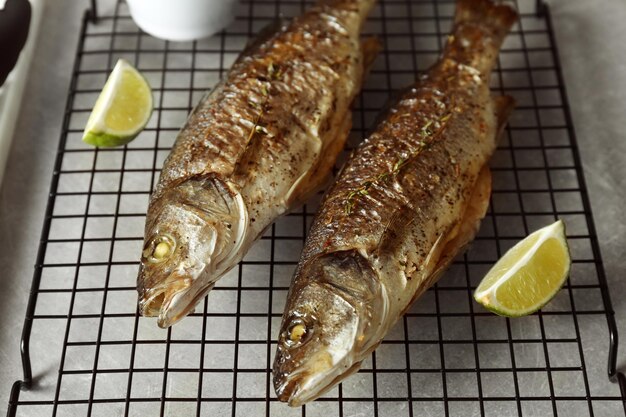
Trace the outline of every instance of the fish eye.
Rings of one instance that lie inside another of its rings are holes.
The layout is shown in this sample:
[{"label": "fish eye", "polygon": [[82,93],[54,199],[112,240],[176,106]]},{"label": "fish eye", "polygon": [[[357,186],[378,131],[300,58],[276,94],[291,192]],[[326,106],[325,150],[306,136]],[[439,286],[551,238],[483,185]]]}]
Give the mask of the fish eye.
[{"label": "fish eye", "polygon": [[157,234],[150,239],[143,252],[143,255],[146,260],[151,263],[160,263],[166,261],[173,253],[175,249],[175,240],[170,236],[162,234]]},{"label": "fish eye", "polygon": [[297,347],[305,343],[310,339],[313,332],[312,326],[308,325],[305,321],[300,318],[294,318],[289,325],[283,335],[283,339],[287,347]]}]

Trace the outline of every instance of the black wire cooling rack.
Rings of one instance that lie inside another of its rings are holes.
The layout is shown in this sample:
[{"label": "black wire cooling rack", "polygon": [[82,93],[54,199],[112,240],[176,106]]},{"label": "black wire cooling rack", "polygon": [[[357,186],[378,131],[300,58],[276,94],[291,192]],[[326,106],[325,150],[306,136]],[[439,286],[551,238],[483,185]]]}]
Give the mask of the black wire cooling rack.
[{"label": "black wire cooling rack", "polygon": [[[314,403],[294,410],[275,400],[270,370],[276,335],[288,285],[317,201],[278,221],[190,317],[168,330],[158,329],[153,319],[140,318],[136,311],[135,283],[145,210],[160,167],[191,107],[225,72],[252,35],[280,15],[293,16],[306,8],[307,0],[243,0],[236,22],[218,36],[189,44],[159,41],[139,31],[129,16],[125,2],[99,1],[100,15],[96,17],[96,2],[84,16],[22,339],[24,378],[13,385],[7,416],[383,416],[616,416],[625,414],[626,380],[616,370],[617,333],[562,77],[549,9],[538,2],[518,0],[521,20],[506,41],[492,83],[494,91],[513,95],[519,102],[493,161],[494,185],[491,208],[471,249],[456,261],[444,278],[418,301],[358,373]],[[351,147],[360,140],[391,91],[407,85],[436,59],[451,23],[454,3],[448,0],[381,0],[368,22],[366,32],[380,36],[385,46],[356,104]],[[570,281],[544,310],[527,318],[510,320],[492,315],[471,301],[471,292],[486,271],[505,250],[533,230],[558,218],[566,220],[573,259]],[[156,109],[151,121],[139,138],[121,149],[92,149],[79,140],[87,116],[107,76],[118,58],[128,59],[145,74],[154,89]]]}]

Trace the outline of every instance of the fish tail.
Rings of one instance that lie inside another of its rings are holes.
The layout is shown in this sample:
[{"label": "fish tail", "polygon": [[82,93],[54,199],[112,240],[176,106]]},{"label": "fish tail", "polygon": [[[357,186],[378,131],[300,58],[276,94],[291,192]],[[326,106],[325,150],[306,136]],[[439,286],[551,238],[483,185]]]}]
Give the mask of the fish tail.
[{"label": "fish tail", "polygon": [[457,0],[455,17],[454,21],[455,25],[466,24],[475,24],[490,29],[499,47],[508,33],[513,24],[517,21],[518,16],[516,11],[510,6],[503,4],[498,4],[491,0]]},{"label": "fish tail", "polygon": [[341,10],[341,9],[348,10],[357,10],[360,16],[362,21],[364,21],[369,13],[378,1],[376,0],[317,0],[318,4],[323,5],[327,5],[333,8]]},{"label": "fish tail", "polygon": [[501,46],[512,25],[516,22],[518,16],[516,11],[511,7],[503,4],[497,4],[492,0],[457,0],[453,33],[449,36],[444,55],[458,63],[470,66],[477,70],[486,78],[494,67]]}]

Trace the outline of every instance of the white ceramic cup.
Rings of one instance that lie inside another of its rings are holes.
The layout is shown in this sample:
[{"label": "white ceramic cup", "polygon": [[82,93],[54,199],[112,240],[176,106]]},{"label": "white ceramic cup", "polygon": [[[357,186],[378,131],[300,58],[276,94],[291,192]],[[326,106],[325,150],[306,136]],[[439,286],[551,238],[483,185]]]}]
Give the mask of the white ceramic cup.
[{"label": "white ceramic cup", "polygon": [[226,27],[234,18],[234,10],[237,0],[127,0],[131,15],[136,24],[144,31],[153,36],[167,40],[180,41],[189,41],[210,36]]}]

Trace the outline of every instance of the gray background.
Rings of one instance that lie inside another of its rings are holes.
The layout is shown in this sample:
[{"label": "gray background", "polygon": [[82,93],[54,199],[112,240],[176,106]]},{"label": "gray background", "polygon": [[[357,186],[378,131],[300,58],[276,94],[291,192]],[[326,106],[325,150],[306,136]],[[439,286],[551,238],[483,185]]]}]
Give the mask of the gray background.
[{"label": "gray background", "polygon": [[[0,264],[3,268],[0,277],[0,403],[5,405],[12,382],[21,377],[21,364],[19,356],[19,340],[43,219],[55,153],[57,147],[82,13],[87,4],[73,0],[56,0],[47,4],[22,108],[0,195]],[[626,62],[623,57],[626,28],[626,2],[622,0],[551,0],[551,5],[566,83],[604,261],[620,333],[626,336],[626,283],[620,277],[625,264],[623,247],[626,242],[626,215],[622,209],[626,204],[626,192],[619,181],[626,176],[626,166],[623,162],[626,149],[623,130],[626,107]],[[622,348],[617,365],[626,369],[626,354]],[[606,329],[599,329],[598,337],[606,338]]]}]

